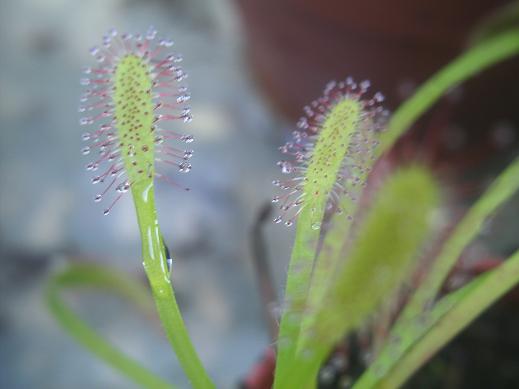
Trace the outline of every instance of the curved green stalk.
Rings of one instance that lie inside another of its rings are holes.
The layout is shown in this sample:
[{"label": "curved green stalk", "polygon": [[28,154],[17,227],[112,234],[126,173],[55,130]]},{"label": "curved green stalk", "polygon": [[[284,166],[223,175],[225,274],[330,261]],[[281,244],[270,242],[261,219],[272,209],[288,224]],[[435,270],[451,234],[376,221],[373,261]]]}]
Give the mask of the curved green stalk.
[{"label": "curved green stalk", "polygon": [[141,234],[143,263],[152,291],[158,313],[165,333],[176,354],[181,365],[194,388],[213,388],[214,386],[206,372],[191,342],[179,309],[171,283],[165,250],[160,229],[158,223],[154,199],[154,190],[152,181],[142,181],[131,187]]},{"label": "curved green stalk", "polygon": [[303,191],[304,204],[298,218],[296,234],[287,276],[285,295],[286,306],[282,315],[279,332],[275,381],[275,388],[284,370],[295,356],[301,325],[302,314],[307,304],[307,296],[320,235],[321,224],[328,199],[337,181],[348,147],[352,141],[352,137],[357,130],[362,119],[362,103],[353,97],[343,99],[332,108],[321,128],[310,160],[306,168]]},{"label": "curved green stalk", "polygon": [[[423,328],[416,333],[410,320],[421,312],[425,304],[433,299],[450,269],[465,247],[478,233],[485,219],[512,195],[519,185],[519,159],[503,172],[484,195],[468,213],[443,248],[438,261],[429,272],[425,281],[409,303],[392,331],[388,342],[375,361],[361,377],[355,386],[355,389],[368,389],[376,386],[376,382],[384,376],[385,370],[400,363],[399,357],[391,346],[391,338],[407,339],[407,346],[401,344],[400,348],[407,347],[421,337]],[[398,138],[429,108],[450,88],[491,66],[514,55],[519,52],[519,30],[515,29],[491,37],[462,55],[431,78],[407,101],[396,111],[389,125],[390,129],[382,143],[381,153],[391,147]],[[417,345],[420,352],[431,355],[451,338],[447,336],[439,347],[428,348],[427,343]],[[434,315],[440,315],[440,311],[451,309],[446,305],[450,300],[444,299],[433,308]],[[487,307],[492,301],[481,300],[480,311]],[[459,331],[475,316],[471,316],[458,330]],[[456,295],[459,299],[466,294],[460,293]]]},{"label": "curved green stalk", "polygon": [[301,348],[290,367],[282,377],[280,388],[299,388],[308,383],[315,382],[319,368],[338,340],[364,323],[385,297],[394,295],[397,288],[413,267],[415,258],[431,229],[431,216],[439,204],[439,189],[436,181],[428,170],[418,166],[412,166],[398,171],[389,177],[380,189],[359,229],[358,236],[346,261],[341,262],[334,274],[319,305],[315,308],[316,312],[305,312],[311,319],[305,333],[300,336]]},{"label": "curved green stalk", "polygon": [[138,362],[130,358],[113,346],[89,326],[67,306],[60,296],[61,292],[66,289],[86,286],[110,290],[118,293],[127,298],[132,302],[145,309],[150,307],[150,300],[145,290],[139,284],[121,276],[118,272],[110,271],[105,268],[93,265],[70,265],[64,270],[52,276],[47,286],[45,296],[50,311],[63,328],[81,344],[98,357],[144,388],[155,389],[171,389],[175,387],[145,368]]},{"label": "curved green stalk", "polygon": [[[80,100],[88,104],[80,106],[80,112],[98,112],[80,119],[80,125],[91,125],[101,119],[109,118],[106,123],[83,134],[83,140],[92,140],[91,145],[84,148],[82,153],[87,154],[94,150],[100,154],[97,160],[88,164],[86,169],[96,171],[100,164],[108,164],[108,170],[92,179],[92,183],[109,182],[103,192],[95,196],[95,201],[100,201],[111,189],[118,193],[111,205],[103,212],[106,216],[120,197],[131,189],[140,229],[143,263],[164,331],[193,387],[203,389],[214,387],[203,367],[190,340],[179,309],[170,280],[170,271],[161,232],[158,223],[154,197],[154,177],[162,177],[165,181],[172,182],[156,171],[157,163],[176,166],[180,172],[188,172],[192,166],[186,161],[193,155],[191,150],[179,150],[165,144],[168,138],[191,144],[194,137],[163,128],[160,122],[180,119],[186,122],[191,121],[190,108],[182,105],[189,97],[186,87],[175,84],[185,79],[185,73],[177,64],[181,58],[171,52],[165,53],[164,48],[170,47],[174,42],[166,39],[155,40],[157,31],[152,27],[143,35],[138,34],[132,42],[132,34],[119,35],[114,29],[104,36],[102,49],[95,47],[91,51],[100,65],[97,69],[86,68],[86,73],[92,75],[81,80],[81,84],[90,86]],[[168,101],[162,101],[161,97],[167,97]]]},{"label": "curved green stalk", "polygon": [[387,389],[398,388],[433,355],[487,308],[519,283],[519,251],[516,251],[513,255],[497,268],[480,276],[462,288],[442,298],[431,311],[420,317],[418,322],[394,335],[398,335],[398,342],[388,346],[355,385],[353,389],[369,389],[374,388]]},{"label": "curved green stalk", "polygon": [[511,29],[516,28],[519,24],[519,1],[514,1],[500,7],[483,20],[474,30],[471,35],[470,40],[470,45],[476,45],[490,37],[495,36]]},{"label": "curved green stalk", "polygon": [[[433,355],[458,333],[492,304],[519,282],[519,252],[517,252],[498,268],[485,275],[481,278],[473,281],[476,285],[469,285],[470,291],[432,327],[428,333],[415,344],[397,365],[395,369],[381,383],[381,388],[398,388],[421,366]],[[438,307],[442,309],[440,300]],[[432,315],[436,314],[433,308]]]},{"label": "curved green stalk", "polygon": [[[285,291],[285,300],[287,304],[280,323],[276,362],[276,377],[279,377],[279,371],[289,364],[295,354],[300,328],[302,313],[304,307],[306,296],[312,273],[313,263],[318,245],[320,231],[309,228],[310,224],[310,214],[304,209],[300,214],[296,229],[296,237],[292,251],[287,277]],[[324,214],[324,207],[321,213]]]},{"label": "curved green stalk", "polygon": [[424,279],[404,310],[401,316],[403,320],[414,317],[420,314],[428,303],[432,303],[445,280],[466,246],[474,239],[481,230],[486,220],[519,189],[519,159],[516,159],[506,170],[499,175],[489,188],[469,210],[446,241],[438,255],[434,260]]},{"label": "curved green stalk", "polygon": [[[375,152],[380,155],[391,147],[402,134],[410,128],[412,124],[446,92],[454,86],[492,65],[516,54],[519,50],[519,30],[516,29],[493,37],[462,55],[431,78],[409,99],[394,113],[388,125],[388,130],[381,137],[381,145]],[[327,279],[326,269],[333,268],[340,260],[343,250],[344,237],[348,234],[350,223],[343,217],[341,221],[339,215],[335,215],[333,228],[326,234],[322,251],[317,260],[316,277],[320,273],[324,274],[323,280]],[[321,285],[327,282],[316,282],[311,288],[309,299],[317,301],[322,294]],[[346,196],[341,202],[341,206],[348,214],[354,214],[356,207]],[[320,268],[325,271],[319,272]]]},{"label": "curved green stalk", "polygon": [[464,53],[432,77],[416,91],[414,95],[401,105],[393,115],[388,125],[388,131],[381,136],[381,147],[377,150],[380,155],[390,148],[402,134],[410,128],[412,124],[440,98],[448,90],[476,74],[497,63],[519,53],[519,29],[514,29],[507,32],[491,37]]},{"label": "curved green stalk", "polygon": [[[158,222],[154,196],[155,158],[157,150],[156,145],[162,141],[154,125],[156,118],[152,114],[154,107],[152,91],[154,83],[151,71],[142,57],[135,54],[129,54],[120,59],[114,73],[114,101],[119,143],[122,149],[121,156],[131,189],[135,207],[141,236],[143,265],[149,280],[155,302],[165,333],[177,356],[180,363],[194,388],[201,389],[214,387],[203,366],[191,342],[180,312],[171,283],[165,248]],[[183,169],[185,162],[178,162],[179,169]]]}]

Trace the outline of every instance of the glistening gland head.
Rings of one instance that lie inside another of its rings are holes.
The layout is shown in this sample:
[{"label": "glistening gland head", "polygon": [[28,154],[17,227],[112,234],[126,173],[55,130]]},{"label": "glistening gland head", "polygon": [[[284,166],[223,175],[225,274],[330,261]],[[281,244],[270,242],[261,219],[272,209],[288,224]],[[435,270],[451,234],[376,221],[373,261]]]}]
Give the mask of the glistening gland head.
[{"label": "glistening gland head", "polygon": [[93,184],[104,184],[104,188],[93,198],[97,203],[112,192],[111,204],[103,211],[106,216],[125,192],[153,184],[155,177],[177,187],[181,186],[161,171],[163,167],[173,165],[180,172],[189,172],[191,168],[189,161],[193,154],[192,150],[179,148],[178,143],[190,143],[194,140],[191,135],[180,133],[168,127],[170,123],[189,123],[192,119],[189,107],[185,104],[190,98],[187,87],[181,83],[188,77],[179,64],[182,60],[181,56],[170,51],[174,41],[158,38],[156,29],[150,27],[145,35],[118,34],[114,29],[104,36],[102,47],[93,47],[90,51],[99,65],[83,70],[86,75],[80,82],[86,89],[81,98],[80,112],[86,115],[80,118],[80,125],[88,127],[88,131],[83,133],[82,139],[89,144],[82,149],[83,154],[94,155],[93,160],[85,166],[88,171],[101,171],[91,179]]},{"label": "glistening gland head", "polygon": [[339,205],[341,197],[345,195],[355,201],[364,182],[365,177],[373,164],[374,150],[378,143],[378,134],[383,130],[387,113],[380,104],[383,100],[381,93],[376,93],[370,98],[365,98],[369,85],[368,80],[357,84],[349,78],[343,82],[329,82],[322,96],[304,108],[305,115],[298,121],[298,130],[293,132],[292,139],[279,149],[289,158],[278,163],[282,172],[291,176],[284,180],[274,180],[273,184],[284,190],[284,194],[274,197],[273,202],[278,203],[281,213],[273,220],[278,223],[283,221],[289,226],[293,224],[300,213],[306,208],[312,221],[312,228],[320,229],[324,209],[334,209],[341,213]]}]

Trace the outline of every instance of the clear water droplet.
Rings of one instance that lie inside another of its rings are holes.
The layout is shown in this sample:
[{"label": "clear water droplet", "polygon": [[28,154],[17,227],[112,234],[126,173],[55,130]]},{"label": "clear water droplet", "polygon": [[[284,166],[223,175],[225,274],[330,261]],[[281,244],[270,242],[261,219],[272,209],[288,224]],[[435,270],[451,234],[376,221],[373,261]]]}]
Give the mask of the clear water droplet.
[{"label": "clear water droplet", "polygon": [[272,203],[276,203],[279,202],[280,199],[279,196],[275,196],[272,200]]},{"label": "clear water droplet", "polygon": [[194,153],[194,151],[192,150],[185,150],[184,152],[184,156],[183,158],[187,160],[188,159],[192,158],[192,157]]},{"label": "clear water droplet", "polygon": [[186,162],[183,162],[179,164],[179,171],[183,173],[186,173],[190,171],[192,167],[191,164],[190,164]]},{"label": "clear water droplet", "polygon": [[281,216],[278,216],[272,220],[277,224],[281,223],[282,222],[282,218]]},{"label": "clear water droplet", "polygon": [[374,97],[373,97],[375,101],[379,103],[383,102],[385,98],[383,94],[379,92],[375,93]]},{"label": "clear water droplet", "polygon": [[99,52],[100,51],[99,47],[95,46],[91,48],[90,49],[89,51],[92,56],[96,56]]},{"label": "clear water droplet", "polygon": [[124,193],[128,192],[129,188],[130,188],[130,184],[126,181],[126,182],[121,183],[116,187],[116,191],[120,193]]},{"label": "clear water droplet", "polygon": [[84,132],[86,133],[83,133],[81,137],[83,141],[87,141],[91,139],[91,134],[88,132]]},{"label": "clear water droplet", "polygon": [[193,119],[191,114],[189,113],[183,113],[181,116],[185,124],[186,123],[190,123],[192,120]]},{"label": "clear water droplet", "polygon": [[97,194],[94,198],[95,203],[96,202],[100,202],[102,200],[102,196],[101,194]]},{"label": "clear water droplet", "polygon": [[177,67],[175,70],[175,78],[177,81],[181,81],[183,78],[185,74],[184,70],[180,67]]},{"label": "clear water droplet", "polygon": [[186,102],[190,100],[190,95],[188,94],[182,94],[178,96],[177,97],[176,102],[180,104]]},{"label": "clear water droplet", "polygon": [[104,35],[102,39],[103,43],[103,46],[107,48],[109,48],[111,43],[111,36],[107,35]]},{"label": "clear water droplet", "polygon": [[83,148],[82,149],[81,151],[83,155],[88,155],[90,152],[90,147],[87,146]]},{"label": "clear water droplet", "polygon": [[164,238],[163,240],[162,238],[165,251],[166,259],[166,263],[168,271],[170,274],[171,276],[171,271],[172,267],[173,259],[170,253],[168,246],[164,243]]},{"label": "clear water droplet", "polygon": [[311,228],[314,230],[319,230],[321,227],[321,223],[319,222],[314,222],[313,224],[312,222]]},{"label": "clear water droplet", "polygon": [[146,39],[148,40],[152,40],[156,37],[157,31],[154,27],[155,26],[150,26],[147,31],[146,34]]},{"label": "clear water droplet", "polygon": [[281,172],[284,174],[289,174],[292,172],[293,168],[292,164],[290,162],[286,161],[280,161],[276,164],[281,168]]},{"label": "clear water droplet", "polygon": [[366,91],[371,86],[371,82],[368,80],[362,80],[359,85],[362,91]]},{"label": "clear water droplet", "polygon": [[110,211],[110,209],[106,209],[103,211],[103,215],[105,215],[105,216],[109,215]]},{"label": "clear water droplet", "polygon": [[159,42],[159,46],[168,47],[169,47],[173,46],[174,42],[173,40],[169,39],[161,39]]},{"label": "clear water droplet", "polygon": [[190,135],[185,135],[181,137],[181,140],[185,142],[186,143],[192,143],[194,141],[194,137]]},{"label": "clear water droplet", "polygon": [[79,124],[82,126],[91,124],[91,118],[87,117],[82,117],[81,119],[80,117]]}]

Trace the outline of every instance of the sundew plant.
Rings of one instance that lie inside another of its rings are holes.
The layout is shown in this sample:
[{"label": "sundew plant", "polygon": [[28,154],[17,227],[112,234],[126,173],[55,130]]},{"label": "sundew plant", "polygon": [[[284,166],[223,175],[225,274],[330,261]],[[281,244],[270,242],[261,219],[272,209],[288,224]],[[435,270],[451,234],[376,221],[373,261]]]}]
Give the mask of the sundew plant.
[{"label": "sundew plant", "polygon": [[[355,334],[364,334],[370,356],[363,371],[344,386],[356,389],[399,388],[429,359],[482,312],[519,282],[519,251],[498,265],[448,293],[441,290],[465,248],[479,235],[486,221],[519,189],[519,159],[514,160],[477,199],[435,251],[429,247],[436,242],[442,227],[437,221],[446,197],[439,177],[424,162],[405,163],[386,169],[379,168],[398,139],[450,89],[490,66],[519,53],[519,29],[513,28],[482,33],[475,44],[425,83],[392,114],[383,108],[383,94],[371,92],[370,82],[350,79],[328,83],[322,96],[306,106],[291,140],[280,148],[284,159],[279,162],[283,178],[274,178],[273,200],[279,212],[273,221],[296,229],[287,277],[276,347],[274,389],[316,388],[327,361],[339,341]],[[189,172],[192,150],[183,147],[194,139],[182,130],[191,119],[188,90],[182,83],[186,75],[180,66],[181,56],[171,51],[172,41],[159,38],[152,27],[143,35],[118,34],[114,29],[104,37],[102,45],[91,50],[99,65],[85,70],[80,123],[85,129],[83,154],[93,157],[85,165],[97,190],[93,200],[107,204],[100,213],[108,214],[126,191],[133,197],[141,237],[143,265],[163,330],[193,388],[215,388],[191,342],[178,307],[170,274],[176,270],[160,231],[154,199],[154,184],[158,179],[184,190],[168,171]],[[80,343],[137,384],[147,388],[170,388],[175,387],[113,347],[77,316],[62,300],[63,290],[83,286],[101,288],[123,295],[139,306],[146,306],[148,291],[119,272],[90,264],[69,265],[51,277],[47,290],[48,307],[61,325]],[[410,279],[419,281],[410,289]]]}]

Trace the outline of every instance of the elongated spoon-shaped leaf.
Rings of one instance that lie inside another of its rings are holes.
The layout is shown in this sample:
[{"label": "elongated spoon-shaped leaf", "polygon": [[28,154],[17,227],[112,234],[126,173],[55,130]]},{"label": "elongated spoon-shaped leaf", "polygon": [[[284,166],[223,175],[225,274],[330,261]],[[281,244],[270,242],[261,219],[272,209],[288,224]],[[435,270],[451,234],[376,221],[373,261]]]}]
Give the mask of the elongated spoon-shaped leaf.
[{"label": "elongated spoon-shaped leaf", "polygon": [[102,165],[107,165],[109,169],[92,179],[93,184],[108,182],[104,190],[95,197],[95,201],[99,201],[115,189],[116,197],[104,212],[107,216],[116,202],[131,189],[140,230],[142,245],[142,260],[165,333],[193,387],[203,389],[214,387],[191,342],[180,312],[170,280],[171,270],[158,221],[154,195],[154,181],[156,177],[178,187],[177,183],[164,174],[157,171],[163,165],[175,166],[182,173],[190,172],[191,166],[188,160],[193,154],[192,150],[183,150],[171,145],[169,141],[191,143],[194,138],[165,127],[165,122],[191,122],[190,108],[183,105],[189,98],[186,87],[178,84],[187,76],[178,64],[182,58],[169,50],[174,42],[168,39],[158,39],[156,29],[150,28],[145,35],[118,34],[114,29],[104,36],[102,48],[91,49],[100,66],[84,70],[89,76],[80,82],[88,87],[81,99],[80,112],[89,112],[79,120],[81,125],[92,126],[83,135],[84,141],[91,141],[90,146],[84,147],[83,154],[90,154],[93,150],[97,159],[87,165],[87,170],[96,171]]},{"label": "elongated spoon-shaped leaf", "polygon": [[372,204],[358,231],[349,255],[334,272],[334,276],[319,306],[311,307],[307,314],[313,317],[312,324],[302,336],[302,347],[297,359],[282,381],[284,388],[296,388],[313,381],[321,364],[337,341],[345,335],[363,324],[374,312],[385,298],[390,298],[408,275],[428,235],[433,227],[431,221],[440,199],[438,184],[427,169],[417,166],[413,166],[401,170],[388,177],[386,181],[378,191]]},{"label": "elongated spoon-shaped leaf", "polygon": [[516,252],[500,266],[493,270],[481,275],[462,288],[442,298],[432,309],[416,318],[412,326],[407,326],[392,335],[393,341],[382,352],[380,356],[353,388],[358,389],[378,388],[389,389],[400,387],[408,378],[432,356],[494,302],[519,283],[519,252]]},{"label": "elongated spoon-shaped leaf", "polygon": [[[283,147],[297,156],[298,166],[294,167],[287,161],[279,162],[285,172],[297,171],[301,176],[277,185],[289,190],[288,195],[274,199],[281,204],[281,208],[287,216],[292,208],[299,208],[296,213],[298,217],[296,236],[287,277],[285,297],[286,306],[280,325],[276,372],[277,377],[293,356],[296,349],[300,326],[299,318],[305,306],[313,264],[321,231],[321,224],[327,206],[331,198],[337,197],[338,182],[344,179],[345,166],[351,167],[352,161],[348,165],[347,157],[355,160],[355,143],[364,138],[364,133],[374,132],[375,126],[368,127],[372,122],[374,114],[365,109],[366,103],[359,98],[365,90],[358,91],[344,83],[330,85],[325,92],[325,96],[315,102],[314,109],[320,114],[318,119],[311,115],[312,126],[317,129],[310,132],[296,132],[295,140]],[[290,200],[293,194],[298,196],[295,200]],[[286,224],[292,224],[292,219],[287,219]],[[370,106],[376,105],[374,100]],[[280,216],[276,221],[282,221]]]}]

